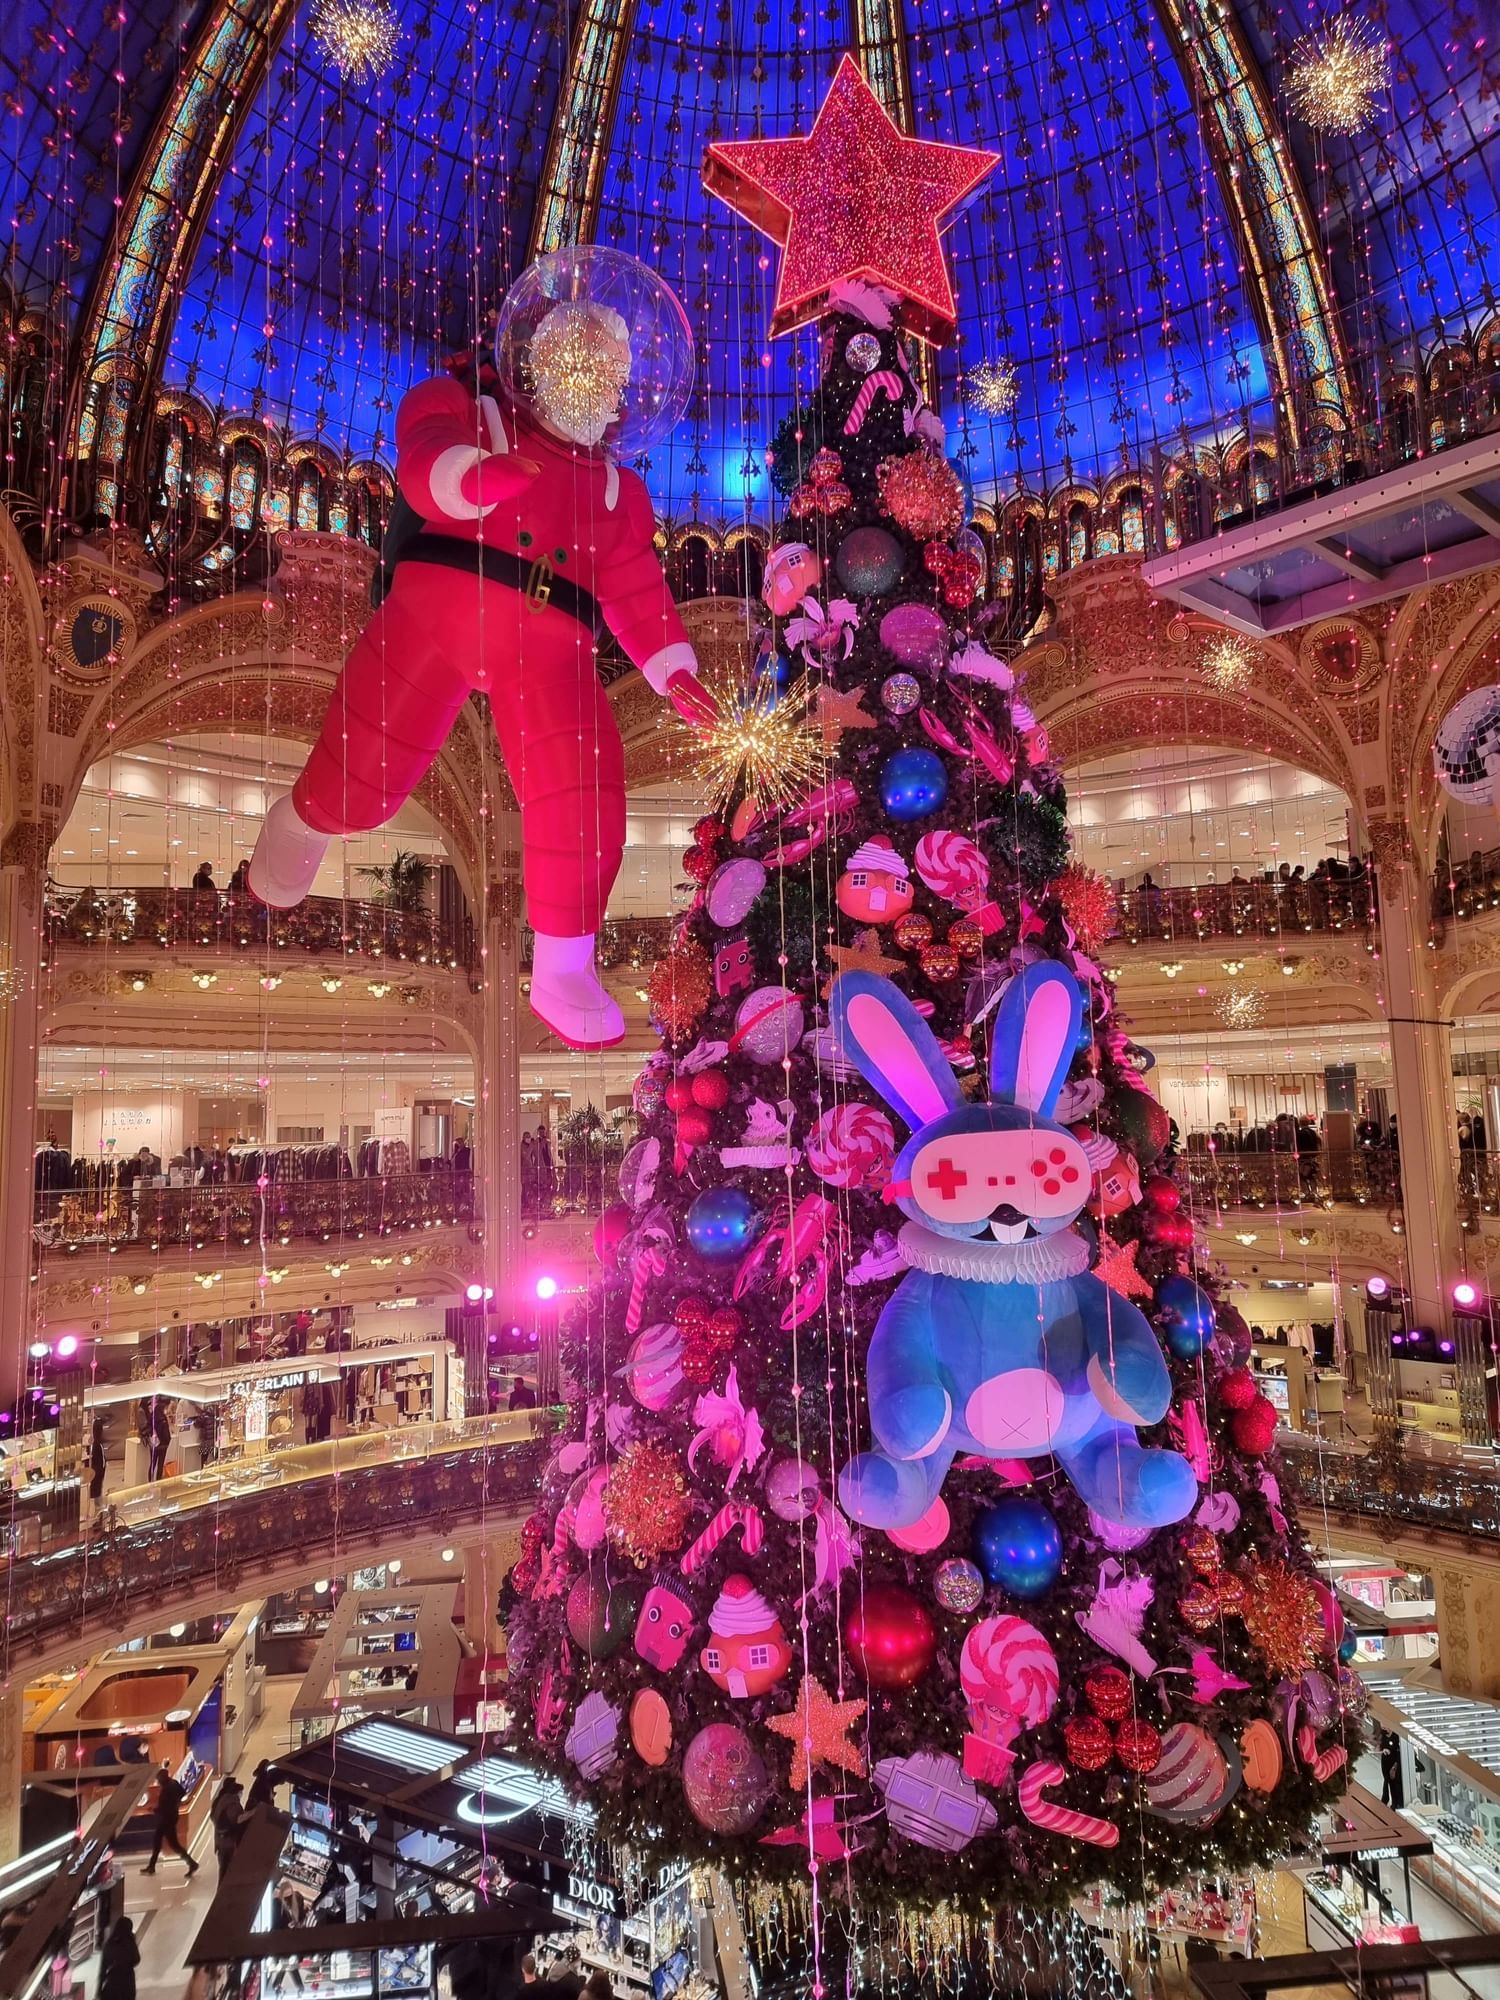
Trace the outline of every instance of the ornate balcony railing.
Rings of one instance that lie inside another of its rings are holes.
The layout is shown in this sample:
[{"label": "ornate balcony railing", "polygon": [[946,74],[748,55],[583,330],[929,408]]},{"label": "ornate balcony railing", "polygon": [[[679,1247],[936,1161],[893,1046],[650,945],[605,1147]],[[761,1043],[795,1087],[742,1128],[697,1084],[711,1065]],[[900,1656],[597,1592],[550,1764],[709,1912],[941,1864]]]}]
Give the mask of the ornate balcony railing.
[{"label": "ornate balcony railing", "polygon": [[1377,919],[1377,894],[1372,874],[1353,880],[1205,884],[1171,888],[1137,887],[1120,893],[1115,938],[1129,944],[1239,938],[1290,939],[1312,933],[1366,933]]},{"label": "ornate balcony railing", "polygon": [[1500,849],[1473,853],[1468,859],[1434,871],[1432,890],[1432,913],[1435,923],[1450,920],[1467,921],[1500,908]]},{"label": "ornate balcony railing", "polygon": [[1399,1154],[1386,1147],[1323,1150],[1315,1154],[1286,1151],[1225,1151],[1180,1153],[1175,1163],[1175,1175],[1192,1210],[1203,1220],[1214,1210],[1296,1210],[1348,1205],[1383,1209],[1401,1201]]},{"label": "ornate balcony railing", "polygon": [[211,951],[273,951],[454,969],[473,965],[475,952],[471,926],[448,924],[426,911],[407,911],[377,903],[313,896],[291,910],[271,910],[248,894],[155,887],[71,890],[53,887],[46,898],[48,944],[143,946]]},{"label": "ornate balcony railing", "polygon": [[470,1441],[405,1462],[349,1463],[333,1475],[216,1497],[213,1504],[175,1512],[65,1548],[13,1561],[5,1570],[6,1611],[0,1638],[0,1673],[75,1646],[79,1653],[167,1624],[182,1606],[213,1591],[221,1605],[264,1593],[276,1577],[313,1562],[331,1575],[367,1559],[384,1544],[398,1550],[403,1536],[456,1534],[468,1526],[496,1529],[502,1517],[529,1508],[549,1446],[550,1412],[533,1413],[533,1435],[517,1442],[493,1442],[481,1432]]},{"label": "ornate balcony railing", "polygon": [[1283,1467],[1300,1502],[1306,1527],[1323,1509],[1401,1528],[1440,1530],[1483,1540],[1500,1541],[1500,1468],[1414,1453],[1408,1439],[1404,1444],[1367,1449],[1330,1445],[1318,1439],[1278,1432]]},{"label": "ornate balcony railing", "polygon": [[76,1253],[92,1246],[135,1247],[155,1252],[171,1249],[240,1249],[262,1242],[271,1247],[302,1239],[327,1242],[404,1234],[471,1221],[476,1210],[473,1173],[436,1170],[430,1172],[317,1180],[269,1181],[264,1190],[253,1183],[219,1183],[184,1187],[130,1186],[42,1192],[36,1197],[35,1236],[42,1248]]}]

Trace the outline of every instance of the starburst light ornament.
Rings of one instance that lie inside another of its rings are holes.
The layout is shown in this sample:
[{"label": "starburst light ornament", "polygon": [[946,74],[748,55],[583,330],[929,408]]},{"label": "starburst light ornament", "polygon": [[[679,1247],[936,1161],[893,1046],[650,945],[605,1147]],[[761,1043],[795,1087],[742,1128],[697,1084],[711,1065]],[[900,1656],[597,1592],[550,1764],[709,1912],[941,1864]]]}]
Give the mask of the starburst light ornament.
[{"label": "starburst light ornament", "polygon": [[1200,661],[1200,670],[1205,681],[1220,693],[1230,694],[1242,692],[1250,683],[1255,672],[1256,652],[1252,645],[1240,635],[1226,632],[1213,635],[1204,646]]},{"label": "starburst light ornament", "polygon": [[803,795],[822,763],[820,728],[810,712],[811,688],[804,677],[785,689],[778,687],[774,673],[764,668],[747,670],[736,660],[719,669],[704,670],[703,681],[713,703],[713,718],[704,728],[689,732],[695,767],[713,807],[721,808],[740,792],[754,797],[764,807],[789,805]]},{"label": "starburst light ornament", "polygon": [[1287,83],[1288,100],[1294,115],[1324,135],[1352,136],[1373,123],[1378,102],[1390,88],[1391,72],[1388,45],[1373,23],[1348,14],[1334,21],[1328,28],[1302,38],[1292,52]]},{"label": "starburst light ornament", "polygon": [[1019,381],[1016,367],[1007,357],[991,362],[981,363],[965,372],[963,384],[969,402],[983,414],[993,417],[1008,415],[1015,409],[1019,396]]},{"label": "starburst light ornament", "polygon": [[360,86],[372,83],[389,68],[400,40],[399,18],[388,0],[318,0],[310,18],[310,30],[323,53],[345,83]]},{"label": "starburst light ornament", "polygon": [[1263,995],[1255,989],[1232,988],[1220,996],[1215,1006],[1215,1012],[1223,1027],[1238,1030],[1250,1029],[1261,1025],[1265,1017],[1265,1000]]}]

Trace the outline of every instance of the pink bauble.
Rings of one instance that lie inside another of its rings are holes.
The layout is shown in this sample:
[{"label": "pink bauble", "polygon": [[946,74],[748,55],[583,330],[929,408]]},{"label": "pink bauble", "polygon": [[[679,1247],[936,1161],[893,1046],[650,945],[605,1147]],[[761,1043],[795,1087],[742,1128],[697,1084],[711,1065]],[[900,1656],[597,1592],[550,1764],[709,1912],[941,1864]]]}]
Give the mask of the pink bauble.
[{"label": "pink bauble", "polygon": [[1029,1728],[1046,1721],[1057,1703],[1060,1681],[1057,1658],[1049,1642],[1037,1629],[1019,1617],[1008,1615],[981,1621],[966,1634],[960,1661],[960,1680],[966,1700],[975,1709],[989,1709],[1016,1718]]},{"label": "pink bauble", "polygon": [[574,1509],[573,1539],[579,1548],[589,1550],[601,1547],[606,1537],[607,1525],[603,1510],[602,1495],[608,1476],[607,1468],[601,1468],[582,1475],[575,1483],[569,1497]]},{"label": "pink bauble", "polygon": [[816,1472],[802,1460],[790,1456],[774,1461],[766,1478],[765,1495],[768,1508],[780,1519],[793,1522],[804,1520],[814,1513],[822,1496],[821,1482]]},{"label": "pink bauble", "polygon": [[888,1117],[872,1105],[850,1102],[825,1110],[809,1133],[806,1145],[807,1162],[820,1178],[834,1187],[853,1189],[882,1187],[889,1179],[896,1148],[894,1129]]},{"label": "pink bauble", "polygon": [[895,607],[883,616],[879,629],[880,644],[902,665],[932,671],[940,670],[947,662],[951,641],[947,623],[935,609],[919,603],[909,603]]},{"label": "pink bauble", "polygon": [[637,1335],[629,1350],[623,1371],[628,1389],[635,1402],[645,1409],[660,1412],[670,1407],[683,1383],[681,1362],[683,1341],[677,1326],[663,1323],[650,1326]]},{"label": "pink bauble", "polygon": [[688,1807],[707,1830],[729,1836],[745,1835],[755,1825],[770,1798],[772,1783],[768,1769],[745,1730],[734,1724],[719,1722],[702,1727],[687,1745],[683,1756],[681,1778]]},{"label": "pink bauble", "polygon": [[630,1229],[633,1220],[631,1212],[623,1203],[615,1203],[605,1209],[596,1224],[593,1236],[593,1248],[597,1259],[606,1269],[613,1268],[621,1242]]},{"label": "pink bauble", "polygon": [[1227,1760],[1218,1742],[1196,1723],[1175,1723],[1163,1733],[1160,1759],[1144,1783],[1149,1811],[1184,1824],[1206,1821],[1218,1812],[1232,1788]]}]

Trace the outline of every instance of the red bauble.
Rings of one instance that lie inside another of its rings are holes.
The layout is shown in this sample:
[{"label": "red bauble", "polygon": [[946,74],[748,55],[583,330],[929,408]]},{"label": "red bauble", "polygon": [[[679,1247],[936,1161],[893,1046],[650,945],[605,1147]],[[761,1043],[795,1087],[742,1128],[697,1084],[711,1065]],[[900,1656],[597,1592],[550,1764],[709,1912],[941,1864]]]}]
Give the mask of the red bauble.
[{"label": "red bauble", "polygon": [[1162,1756],[1162,1740],[1160,1732],[1150,1723],[1138,1718],[1126,1718],[1116,1732],[1114,1747],[1119,1762],[1128,1770],[1138,1774],[1148,1773],[1156,1768]]},{"label": "red bauble", "polygon": [[713,1308],[708,1301],[699,1294],[688,1294],[680,1298],[673,1309],[672,1319],[677,1326],[684,1334],[707,1328]]},{"label": "red bauble", "polygon": [[1063,1731],[1066,1755],[1070,1763],[1080,1770],[1093,1771],[1103,1769],[1109,1762],[1113,1753],[1113,1740],[1109,1726],[1096,1715],[1081,1715],[1066,1721]]},{"label": "red bauble", "polygon": [[726,837],[726,828],[724,822],[715,815],[705,815],[696,822],[693,828],[693,837],[695,842],[702,847],[711,849],[719,845]]},{"label": "red bauble", "polygon": [[1117,1722],[1129,1713],[1132,1703],[1131,1683],[1128,1674],[1118,1666],[1106,1665],[1092,1671],[1085,1682],[1085,1696],[1098,1716],[1107,1722]]},{"label": "red bauble", "polygon": [[1236,1448],[1249,1457],[1263,1456],[1272,1446],[1278,1415],[1273,1404],[1259,1393],[1247,1407],[1235,1411],[1231,1419],[1231,1432]]},{"label": "red bauble", "polygon": [[717,1308],[712,1314],[708,1322],[710,1334],[721,1344],[732,1344],[743,1333],[744,1323],[742,1314],[733,1305]]},{"label": "red bauble", "polygon": [[694,845],[687,850],[683,858],[683,872],[696,883],[703,885],[715,871],[717,864],[714,854],[708,849]]},{"label": "red bauble", "polygon": [[691,1078],[678,1076],[668,1081],[663,1090],[663,1100],[667,1107],[674,1112],[679,1112],[692,1105],[695,1101]]},{"label": "red bauble", "polygon": [[1151,1243],[1165,1247],[1186,1249],[1191,1248],[1193,1240],[1193,1226],[1190,1218],[1179,1213],[1172,1215],[1153,1215],[1147,1219],[1145,1234]]},{"label": "red bauble", "polygon": [[731,1087],[727,1077],[722,1070],[705,1070],[694,1076],[691,1083],[691,1096],[696,1104],[710,1111],[722,1110],[729,1101]]},{"label": "red bauble", "polygon": [[608,1268],[614,1265],[619,1247],[630,1230],[633,1218],[630,1209],[623,1203],[616,1203],[605,1209],[595,1226],[593,1237],[594,1253],[599,1262]]},{"label": "red bauble", "polygon": [[930,1668],[936,1655],[937,1633],[927,1608],[911,1592],[897,1586],[877,1586],[866,1589],[844,1619],[843,1639],[855,1666],[873,1688],[900,1689],[914,1685]]},{"label": "red bauble", "polygon": [[1155,1213],[1164,1216],[1175,1213],[1181,1205],[1181,1192],[1175,1183],[1165,1176],[1153,1175],[1146,1179],[1142,1188],[1142,1198],[1147,1207]]},{"label": "red bauble", "polygon": [[689,1146],[705,1144],[713,1134],[714,1121],[711,1113],[697,1105],[690,1103],[677,1113],[676,1134],[680,1143]]},{"label": "red bauble", "polygon": [[1219,1399],[1223,1407],[1232,1411],[1246,1410],[1255,1402],[1259,1393],[1253,1373],[1249,1368],[1238,1368],[1225,1375],[1219,1385]]}]

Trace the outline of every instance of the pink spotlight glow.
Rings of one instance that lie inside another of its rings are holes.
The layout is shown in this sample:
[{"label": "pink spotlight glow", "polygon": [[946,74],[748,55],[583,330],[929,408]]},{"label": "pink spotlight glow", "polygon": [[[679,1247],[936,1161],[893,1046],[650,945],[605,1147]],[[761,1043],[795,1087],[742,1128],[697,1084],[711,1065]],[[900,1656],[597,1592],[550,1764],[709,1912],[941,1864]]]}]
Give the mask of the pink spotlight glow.
[{"label": "pink spotlight glow", "polygon": [[1366,1288],[1367,1294],[1371,1299],[1382,1300],[1388,1297],[1390,1292],[1390,1281],[1382,1276],[1377,1275],[1371,1277],[1367,1282]]},{"label": "pink spotlight glow", "polygon": [[1479,1297],[1478,1287],[1467,1281],[1461,1281],[1452,1286],[1452,1302],[1462,1310],[1467,1310],[1477,1304]]},{"label": "pink spotlight glow", "polygon": [[60,1337],[55,1344],[54,1352],[56,1357],[64,1360],[72,1358],[78,1352],[79,1342],[77,1335],[69,1333]]},{"label": "pink spotlight glow", "polygon": [[484,1289],[479,1283],[472,1283],[467,1286],[465,1294],[466,1300],[471,1304],[482,1302],[484,1295]]},{"label": "pink spotlight glow", "polygon": [[535,1293],[538,1300],[549,1301],[556,1296],[558,1289],[557,1279],[549,1275],[543,1275],[537,1279],[535,1286]]}]

